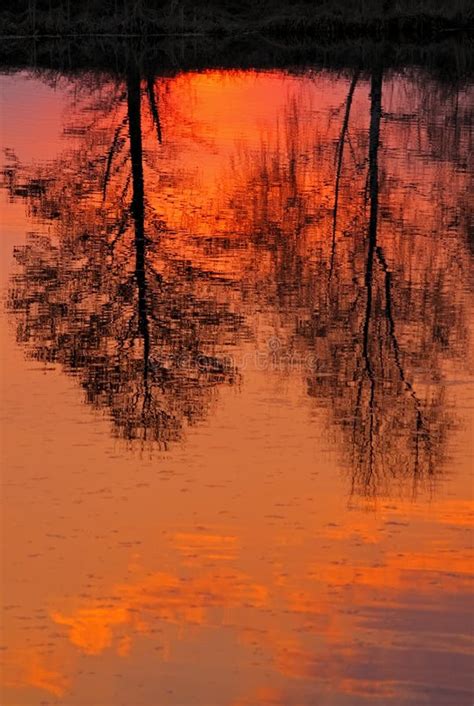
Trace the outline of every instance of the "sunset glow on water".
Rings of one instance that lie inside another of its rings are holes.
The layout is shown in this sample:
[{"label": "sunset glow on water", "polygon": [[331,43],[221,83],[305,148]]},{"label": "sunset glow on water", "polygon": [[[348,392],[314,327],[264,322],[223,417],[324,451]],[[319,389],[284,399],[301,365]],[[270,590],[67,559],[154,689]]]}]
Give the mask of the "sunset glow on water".
[{"label": "sunset glow on water", "polygon": [[468,706],[472,701],[472,522],[473,316],[472,167],[472,88],[453,90],[420,71],[206,71],[146,79],[131,67],[128,75],[19,73],[2,76],[4,171],[2,197],[2,499],[3,575],[2,702],[7,706],[62,704],[70,706],[362,706]]}]

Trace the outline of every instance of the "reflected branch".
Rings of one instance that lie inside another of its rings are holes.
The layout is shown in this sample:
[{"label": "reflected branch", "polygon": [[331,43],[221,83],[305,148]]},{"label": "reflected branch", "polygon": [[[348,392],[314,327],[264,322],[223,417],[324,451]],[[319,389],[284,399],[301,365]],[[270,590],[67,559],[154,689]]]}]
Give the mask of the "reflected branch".
[{"label": "reflected branch", "polygon": [[155,87],[153,78],[148,77],[146,83],[147,94],[148,94],[150,110],[152,115],[154,124],[157,132],[157,138],[159,143],[162,144],[162,132],[158,106],[155,93]]},{"label": "reflected branch", "polygon": [[127,115],[117,127],[115,131],[111,146],[108,153],[106,163],[106,167],[104,176],[103,189],[103,201],[105,201],[108,183],[109,181],[112,164],[115,154],[115,153],[119,147],[119,140],[120,134],[122,130],[125,126],[127,122]]},{"label": "reflected branch", "polygon": [[341,131],[336,151],[337,160],[335,188],[333,212],[332,241],[329,275],[329,282],[331,281],[334,268],[336,245],[337,218],[339,199],[340,183],[343,161],[345,141],[349,123],[350,114],[354,92],[356,87],[360,72],[356,69],[349,88]]},{"label": "reflected branch", "polygon": [[150,349],[150,336],[147,305],[147,287],[145,265],[145,214],[142,135],[141,118],[141,96],[140,77],[137,69],[132,67],[129,71],[127,81],[127,95],[128,117],[132,171],[132,186],[133,192],[131,210],[135,226],[135,244],[136,258],[135,273],[138,289],[138,314],[139,328],[143,341],[143,375],[144,393],[142,413],[144,421],[146,417],[146,410],[150,403],[150,393],[148,385]]}]

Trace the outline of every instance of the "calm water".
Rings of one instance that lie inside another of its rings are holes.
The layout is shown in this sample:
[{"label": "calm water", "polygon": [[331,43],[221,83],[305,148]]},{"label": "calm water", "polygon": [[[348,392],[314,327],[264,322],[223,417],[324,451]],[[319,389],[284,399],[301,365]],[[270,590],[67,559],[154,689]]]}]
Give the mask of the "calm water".
[{"label": "calm water", "polygon": [[3,616],[2,673],[4,706],[60,704],[79,706],[419,706],[472,704],[472,577],[473,257],[471,194],[473,89],[440,85],[424,73],[234,72],[206,72],[143,80],[132,67],[125,80],[92,74],[72,76],[17,74],[3,76],[2,305]]}]

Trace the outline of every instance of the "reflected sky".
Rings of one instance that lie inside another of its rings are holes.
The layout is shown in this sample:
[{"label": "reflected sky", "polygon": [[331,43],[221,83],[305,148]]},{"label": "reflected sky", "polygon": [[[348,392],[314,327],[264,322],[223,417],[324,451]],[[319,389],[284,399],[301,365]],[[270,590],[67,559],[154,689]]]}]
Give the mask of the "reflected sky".
[{"label": "reflected sky", "polygon": [[369,72],[202,72],[163,77],[145,76],[132,64],[126,76],[4,76],[3,138],[5,145],[2,220],[4,227],[2,386],[6,405],[2,420],[5,642],[2,647],[4,703],[10,706],[37,704],[207,704],[252,705],[471,704],[471,648],[472,258],[469,156],[472,150],[472,88],[440,85],[422,72],[386,73],[380,65]]}]

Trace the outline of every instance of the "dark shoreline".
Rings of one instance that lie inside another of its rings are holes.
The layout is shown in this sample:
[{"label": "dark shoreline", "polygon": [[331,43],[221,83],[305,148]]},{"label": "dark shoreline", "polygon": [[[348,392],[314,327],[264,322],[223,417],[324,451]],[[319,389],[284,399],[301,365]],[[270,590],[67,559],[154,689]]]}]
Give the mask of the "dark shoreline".
[{"label": "dark shoreline", "polygon": [[297,71],[302,68],[326,69],[342,71],[354,69],[369,70],[375,65],[382,65],[388,70],[423,68],[444,82],[470,83],[474,74],[474,54],[471,41],[463,36],[451,36],[442,41],[422,43],[402,43],[383,41],[360,40],[325,42],[306,41],[302,42],[277,41],[251,35],[222,39],[193,36],[169,37],[129,37],[84,35],[80,37],[51,37],[38,39],[4,38],[0,41],[0,67],[5,71],[36,69],[72,73],[79,71],[99,71],[114,74],[123,74],[132,59],[146,73],[160,74],[194,70],[217,69],[273,69],[282,68]]},{"label": "dark shoreline", "polygon": [[138,34],[142,36],[188,34],[200,34],[209,37],[227,37],[248,32],[276,38],[343,40],[359,38],[376,40],[405,41],[417,41],[432,40],[444,33],[473,30],[474,13],[468,0],[386,0],[198,0],[85,0],[5,0],[0,15],[0,35],[19,34],[38,37],[53,34],[70,35],[99,34]]},{"label": "dark shoreline", "polygon": [[474,11],[466,0],[371,0],[187,0],[6,0],[0,13],[0,64],[7,69],[27,67],[47,68],[60,71],[101,70],[121,73],[132,56],[134,63],[149,70],[172,71],[212,68],[270,68],[310,66],[335,69],[372,67],[376,63],[383,63],[384,67],[424,66],[446,80],[462,80],[472,74]]}]

